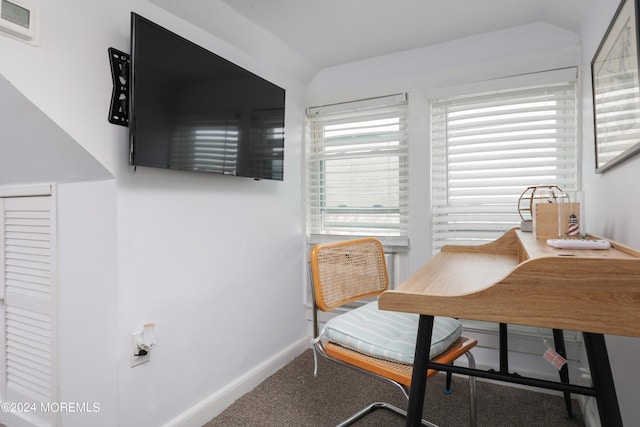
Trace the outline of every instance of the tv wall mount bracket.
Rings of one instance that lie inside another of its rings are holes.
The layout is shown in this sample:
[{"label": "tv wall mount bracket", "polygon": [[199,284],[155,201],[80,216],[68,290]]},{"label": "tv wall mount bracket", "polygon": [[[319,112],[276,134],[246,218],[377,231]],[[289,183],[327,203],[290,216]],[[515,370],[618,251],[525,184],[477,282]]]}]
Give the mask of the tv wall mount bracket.
[{"label": "tv wall mount bracket", "polygon": [[113,85],[112,93],[108,119],[110,123],[127,127],[129,126],[129,92],[130,70],[130,55],[113,48],[108,48]]}]

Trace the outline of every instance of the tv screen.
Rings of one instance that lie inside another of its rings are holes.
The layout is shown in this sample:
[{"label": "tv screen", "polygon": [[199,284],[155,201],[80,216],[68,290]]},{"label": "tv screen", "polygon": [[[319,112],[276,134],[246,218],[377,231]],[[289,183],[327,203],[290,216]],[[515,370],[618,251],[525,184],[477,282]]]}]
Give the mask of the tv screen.
[{"label": "tv screen", "polygon": [[130,102],[130,165],[250,177],[260,179],[283,180],[285,90],[213,53],[169,31],[137,14],[131,13],[131,57]]}]

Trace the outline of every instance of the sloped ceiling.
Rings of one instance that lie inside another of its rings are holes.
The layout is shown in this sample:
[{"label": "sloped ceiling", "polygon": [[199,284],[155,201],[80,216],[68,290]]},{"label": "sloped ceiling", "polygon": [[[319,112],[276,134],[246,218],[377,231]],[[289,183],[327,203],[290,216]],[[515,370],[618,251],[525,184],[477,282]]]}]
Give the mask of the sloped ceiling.
[{"label": "sloped ceiling", "polygon": [[[234,36],[233,30],[222,29],[215,12],[223,8],[233,8],[240,16],[261,28],[312,64],[316,71],[334,66],[402,51],[446,42],[485,33],[538,22],[543,22],[578,34],[583,17],[595,0],[398,0],[388,1],[354,0],[184,0],[178,2],[168,0],[149,0],[157,5],[223,39]],[[236,37],[242,30],[236,26]]]},{"label": "sloped ceiling", "polygon": [[7,80],[0,75],[0,149],[0,185],[21,185],[25,184],[88,181],[111,178],[109,171],[105,168],[79,144],[25,97]]}]

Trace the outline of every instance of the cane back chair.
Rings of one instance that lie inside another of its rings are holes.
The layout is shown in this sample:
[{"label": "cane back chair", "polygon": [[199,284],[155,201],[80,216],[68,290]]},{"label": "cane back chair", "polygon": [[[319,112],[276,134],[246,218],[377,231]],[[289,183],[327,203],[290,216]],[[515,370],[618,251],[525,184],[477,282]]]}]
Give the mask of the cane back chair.
[{"label": "cane back chair", "polygon": [[[317,371],[317,357],[322,357],[357,370],[397,386],[408,400],[411,379],[418,315],[377,310],[377,301],[372,301],[329,320],[320,333],[318,326],[318,310],[328,312],[351,302],[378,296],[388,288],[387,268],[382,244],[374,238],[364,238],[316,245],[312,248],[310,258],[310,270],[314,303],[314,331],[313,348]],[[436,317],[430,355],[432,361],[449,365],[465,354],[470,367],[476,367],[470,349],[477,344],[476,340],[460,336],[462,328],[456,319]],[[343,421],[340,426],[349,425],[378,408],[388,409],[406,417],[406,411],[385,402],[375,402]],[[470,376],[470,425],[475,426],[476,418],[475,378]],[[450,373],[447,377],[447,394],[450,384]],[[385,342],[377,342],[380,336],[385,337]],[[429,370],[428,377],[438,372]],[[434,425],[424,420],[423,425]],[[438,333],[443,336],[441,342]]]}]

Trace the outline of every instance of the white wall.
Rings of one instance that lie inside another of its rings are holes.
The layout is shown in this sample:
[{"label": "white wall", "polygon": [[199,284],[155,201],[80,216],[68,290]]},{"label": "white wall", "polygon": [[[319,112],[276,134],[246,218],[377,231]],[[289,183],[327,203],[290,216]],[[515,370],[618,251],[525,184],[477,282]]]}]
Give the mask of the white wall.
[{"label": "white wall", "polygon": [[[97,404],[96,412],[61,412],[59,415],[63,426],[118,425],[118,377],[116,348],[118,341],[117,321],[116,250],[116,186],[113,179],[101,181],[59,184],[55,189],[59,271],[58,314],[59,382],[59,397],[61,402],[76,402],[90,405]],[[100,423],[95,422],[98,414]]]},{"label": "white wall", "polygon": [[[0,36],[0,73],[115,176],[115,183],[88,183],[60,187],[64,197],[61,222],[68,242],[83,243],[83,230],[91,224],[103,228],[90,234],[88,246],[65,247],[60,288],[60,382],[62,399],[101,399],[102,412],[87,417],[65,417],[64,425],[126,426],[133,425],[157,426],[179,420],[199,426],[202,420],[188,416],[196,411],[210,415],[212,398],[254,369],[276,358],[283,351],[307,338],[302,291],[304,282],[301,166],[304,85],[289,75],[284,64],[280,70],[189,24],[143,0],[127,1],[33,0],[41,15],[41,40],[39,48]],[[283,183],[138,168],[135,173],[127,164],[127,130],[106,121],[112,86],[107,51],[110,46],[128,53],[131,9],[281,86],[286,89],[285,177]],[[130,369],[130,335],[148,321],[157,323],[158,342],[149,363]],[[82,264],[89,259],[91,266],[102,253],[106,264],[98,281]],[[262,33],[245,22],[245,28],[236,28],[240,38],[258,37]],[[67,216],[72,207],[86,205],[77,227]],[[85,330],[87,317],[98,332],[95,336]],[[97,254],[80,253],[97,245]],[[105,213],[93,215],[99,207],[106,205]],[[230,7],[220,13],[231,13]]]},{"label": "white wall", "polygon": [[[638,192],[638,182],[640,182],[640,154],[602,174],[595,174],[595,157],[591,81],[589,77],[583,80],[583,186],[585,192],[587,223],[588,232],[615,240],[635,248],[640,248],[640,225],[637,212],[640,212],[640,196]],[[640,371],[637,364],[637,356],[640,352],[640,339],[627,337],[607,336],[606,340],[624,425],[640,425],[640,409],[637,398],[637,392],[640,381]],[[583,64],[585,76],[590,76],[590,62],[620,2],[616,0],[607,0],[594,3],[584,23],[581,36],[583,48]]]},{"label": "white wall", "polygon": [[119,328],[124,339],[119,354],[126,354],[129,344],[126,335],[150,320],[157,323],[158,347],[153,351],[151,363],[133,369],[128,368],[128,359],[120,360],[120,400],[121,424],[160,425],[168,416],[172,419],[197,402],[206,398],[293,342],[303,338],[306,332],[302,302],[303,273],[301,159],[302,121],[301,88],[269,69],[258,64],[198,31],[189,31],[162,14],[140,11],[143,15],[223,55],[287,89],[285,157],[285,182],[260,181],[222,176],[195,176],[186,173],[138,168],[135,172],[128,168],[118,174],[119,284]]},{"label": "white wall", "polygon": [[110,173],[52,120],[43,113],[7,80],[0,75],[0,141],[0,185],[42,182],[68,182],[86,180],[106,179],[111,177]]}]

